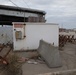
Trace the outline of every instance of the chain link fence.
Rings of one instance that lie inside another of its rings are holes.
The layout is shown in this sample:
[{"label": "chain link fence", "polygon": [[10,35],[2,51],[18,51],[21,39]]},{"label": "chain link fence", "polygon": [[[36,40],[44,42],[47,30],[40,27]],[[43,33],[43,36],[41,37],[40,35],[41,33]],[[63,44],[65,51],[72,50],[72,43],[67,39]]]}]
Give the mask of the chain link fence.
[{"label": "chain link fence", "polygon": [[9,43],[12,44],[13,42],[13,27],[11,26],[9,27],[0,27],[0,44],[5,44]]}]

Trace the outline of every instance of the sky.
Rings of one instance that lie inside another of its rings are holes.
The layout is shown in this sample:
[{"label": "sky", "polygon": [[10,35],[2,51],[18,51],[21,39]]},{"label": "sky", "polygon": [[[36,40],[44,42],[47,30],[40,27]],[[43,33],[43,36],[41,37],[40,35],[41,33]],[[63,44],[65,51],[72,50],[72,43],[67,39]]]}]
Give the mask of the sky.
[{"label": "sky", "polygon": [[[17,6],[22,7],[34,9],[42,10],[46,12],[46,16],[45,17],[48,23],[58,23],[59,25],[59,27],[67,28],[69,28],[67,29],[76,28],[76,0],[12,0],[12,2],[14,2]],[[15,6],[14,4],[9,1],[11,0],[0,0],[0,4],[4,5],[8,5]]]}]

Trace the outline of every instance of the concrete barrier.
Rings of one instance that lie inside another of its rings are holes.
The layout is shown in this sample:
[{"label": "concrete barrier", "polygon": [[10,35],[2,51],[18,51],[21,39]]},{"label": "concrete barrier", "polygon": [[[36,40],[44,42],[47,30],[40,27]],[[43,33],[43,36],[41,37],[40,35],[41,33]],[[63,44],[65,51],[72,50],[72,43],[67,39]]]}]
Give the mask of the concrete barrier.
[{"label": "concrete barrier", "polygon": [[45,61],[47,65],[51,68],[61,67],[62,65],[60,56],[58,48],[53,46],[50,44],[42,40],[40,40],[40,42],[39,46],[38,51],[41,56]]}]

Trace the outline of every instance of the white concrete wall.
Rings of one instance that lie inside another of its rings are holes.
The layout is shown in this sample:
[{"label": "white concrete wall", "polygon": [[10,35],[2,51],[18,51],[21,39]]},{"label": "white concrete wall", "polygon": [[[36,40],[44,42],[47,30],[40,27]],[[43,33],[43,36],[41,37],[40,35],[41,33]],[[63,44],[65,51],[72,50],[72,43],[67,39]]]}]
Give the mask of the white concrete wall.
[{"label": "white concrete wall", "polygon": [[13,27],[0,27],[0,44],[4,44],[2,43],[7,44],[8,42],[12,43],[13,41]]},{"label": "white concrete wall", "polygon": [[[16,29],[16,31],[22,31],[23,34],[24,32],[23,28],[14,28],[14,24],[13,26],[13,38],[14,46],[14,50],[26,50],[37,49],[39,45],[39,41],[42,39],[47,42],[53,44],[53,42],[55,46],[58,46],[59,45],[58,41],[59,35],[58,37],[59,33],[59,29],[57,24],[53,24],[49,23],[51,24],[45,23],[26,23],[25,30],[25,32],[26,38],[22,40],[16,40],[15,35],[15,30],[14,29]],[[12,23],[15,24],[17,23]]]}]

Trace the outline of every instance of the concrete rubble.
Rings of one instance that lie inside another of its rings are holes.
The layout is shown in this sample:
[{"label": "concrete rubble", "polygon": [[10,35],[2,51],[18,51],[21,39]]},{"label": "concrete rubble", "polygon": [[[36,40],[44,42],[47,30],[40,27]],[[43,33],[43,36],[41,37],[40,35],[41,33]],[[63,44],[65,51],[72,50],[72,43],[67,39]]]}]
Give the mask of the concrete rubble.
[{"label": "concrete rubble", "polygon": [[28,61],[28,58],[22,57],[17,60],[19,62],[24,62]]},{"label": "concrete rubble", "polygon": [[41,55],[42,59],[44,59],[44,60],[49,67],[52,68],[61,67],[62,65],[62,64],[59,52],[58,48],[53,46],[50,44],[42,40],[40,40],[40,42],[38,50],[37,50],[40,55]]}]

